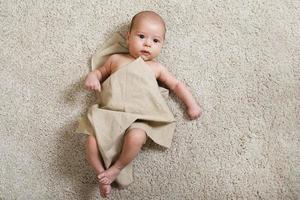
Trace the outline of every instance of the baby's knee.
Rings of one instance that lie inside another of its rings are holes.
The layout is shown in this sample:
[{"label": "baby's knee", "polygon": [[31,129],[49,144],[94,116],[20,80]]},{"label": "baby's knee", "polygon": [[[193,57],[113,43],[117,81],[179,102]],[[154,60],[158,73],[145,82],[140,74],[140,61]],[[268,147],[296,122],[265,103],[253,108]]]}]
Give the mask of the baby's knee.
[{"label": "baby's knee", "polygon": [[133,143],[137,145],[141,145],[145,144],[147,136],[145,131],[141,129],[136,128],[132,128],[134,129],[130,129],[127,133],[126,136],[125,136],[127,140],[131,143]]}]

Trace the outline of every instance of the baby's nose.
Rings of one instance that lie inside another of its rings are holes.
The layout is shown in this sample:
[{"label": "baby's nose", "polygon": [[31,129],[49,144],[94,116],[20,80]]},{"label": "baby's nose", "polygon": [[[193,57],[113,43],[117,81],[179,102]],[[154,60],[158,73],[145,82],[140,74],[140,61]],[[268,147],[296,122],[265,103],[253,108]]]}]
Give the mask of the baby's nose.
[{"label": "baby's nose", "polygon": [[145,46],[149,46],[149,48],[152,44],[150,39],[146,39],[144,44]]}]

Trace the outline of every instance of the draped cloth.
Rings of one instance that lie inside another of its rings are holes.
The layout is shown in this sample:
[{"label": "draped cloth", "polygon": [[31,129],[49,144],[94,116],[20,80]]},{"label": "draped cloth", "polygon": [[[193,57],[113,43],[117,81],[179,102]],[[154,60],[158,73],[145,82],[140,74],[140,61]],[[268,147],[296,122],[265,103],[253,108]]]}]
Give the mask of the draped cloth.
[{"label": "draped cloth", "polygon": [[[167,90],[159,87],[154,73],[150,67],[144,61],[140,56],[131,62],[120,67],[117,71],[112,74],[101,84],[102,88],[99,94],[99,103],[90,107],[86,115],[80,118],[77,133],[83,133],[95,136],[101,156],[103,160],[106,169],[108,169],[117,159],[121,152],[125,133],[128,128],[142,128],[151,139],[156,143],[167,148],[171,145],[175,127],[175,120],[165,101]],[[100,51],[93,56],[92,63],[94,67],[104,62],[104,57],[119,51],[115,51],[126,47],[119,45],[122,41],[112,38],[115,42],[110,41],[111,45],[105,46],[106,51]],[[116,181],[119,185],[124,187],[133,182],[133,173],[132,162],[122,169]]]}]

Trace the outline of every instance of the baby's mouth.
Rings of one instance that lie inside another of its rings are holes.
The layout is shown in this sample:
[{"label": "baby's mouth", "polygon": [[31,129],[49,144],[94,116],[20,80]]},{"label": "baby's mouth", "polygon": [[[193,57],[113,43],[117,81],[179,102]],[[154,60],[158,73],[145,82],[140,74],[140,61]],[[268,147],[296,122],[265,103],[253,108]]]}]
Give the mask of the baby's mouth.
[{"label": "baby's mouth", "polygon": [[150,52],[145,50],[142,50],[141,53],[143,54],[150,55]]}]

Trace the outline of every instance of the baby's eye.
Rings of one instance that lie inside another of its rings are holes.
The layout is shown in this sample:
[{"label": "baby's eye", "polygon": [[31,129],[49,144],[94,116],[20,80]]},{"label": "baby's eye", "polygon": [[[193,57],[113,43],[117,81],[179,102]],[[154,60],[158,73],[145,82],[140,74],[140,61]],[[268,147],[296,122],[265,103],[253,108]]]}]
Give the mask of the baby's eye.
[{"label": "baby's eye", "polygon": [[142,40],[145,36],[143,34],[140,34],[139,36]]},{"label": "baby's eye", "polygon": [[156,43],[158,43],[160,41],[157,39],[152,40]]}]

